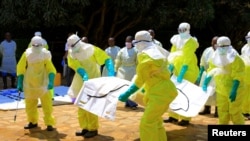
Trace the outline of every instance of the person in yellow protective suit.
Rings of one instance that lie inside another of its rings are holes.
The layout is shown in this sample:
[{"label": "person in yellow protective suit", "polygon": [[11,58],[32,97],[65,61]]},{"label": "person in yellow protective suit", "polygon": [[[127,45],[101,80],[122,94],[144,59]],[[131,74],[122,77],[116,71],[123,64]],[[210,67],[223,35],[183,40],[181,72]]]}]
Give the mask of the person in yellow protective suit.
[{"label": "person in yellow protective suit", "polygon": [[[90,78],[96,78],[101,76],[100,64],[101,65],[106,65],[108,72],[108,76],[113,76],[115,75],[113,62],[110,56],[107,55],[104,51],[97,47],[91,44],[82,42],[80,38],[77,35],[73,34],[67,39],[67,43],[69,47],[68,54],[67,59],[68,57],[68,65],[76,72],[74,76],[71,84],[68,91],[68,95],[72,97],[73,101],[77,96],[84,82],[85,81],[86,81]],[[98,116],[91,113],[83,109],[79,108],[78,109],[78,119],[80,126],[82,130],[76,132],[76,136],[83,136],[86,138],[94,137],[94,136],[98,135],[98,126],[99,128],[98,120]]]},{"label": "person in yellow protective suit", "polygon": [[[36,31],[34,34],[34,36],[38,36],[42,38],[43,42],[43,47],[47,49],[48,51],[49,47],[46,40],[43,38],[42,37],[42,33],[40,31]],[[54,99],[54,88],[50,90],[52,92],[50,92],[52,96],[53,101]],[[31,41],[28,46],[28,48],[31,48],[32,46]]]},{"label": "person in yellow protective suit", "polygon": [[[249,76],[250,74],[250,31],[249,31],[246,37],[247,44],[244,45],[241,50],[241,57],[243,60],[245,64],[245,76]],[[245,89],[246,95],[246,97],[243,103],[243,111],[242,111],[244,116],[249,120],[250,120],[250,77],[243,77],[246,79],[244,80],[246,91]]]},{"label": "person in yellow protective suit", "polygon": [[[187,80],[192,83],[195,83],[198,77],[199,73],[199,68],[197,62],[198,61],[195,52],[199,45],[197,39],[191,36],[190,33],[190,24],[184,22],[179,25],[178,30],[179,34],[173,36],[170,41],[172,45],[168,59],[168,60],[170,64],[168,68],[173,75],[177,76],[177,82],[181,83],[183,79]],[[178,125],[184,126],[189,125],[191,118],[189,117],[182,116],[177,114],[172,111],[169,111],[169,118],[164,120],[164,122],[174,122],[174,123],[179,121]]]},{"label": "person in yellow protective suit", "polygon": [[[133,37],[131,36],[127,36],[125,40],[125,47],[122,48],[118,53],[115,60],[115,67],[116,73],[117,71],[116,77],[130,81],[132,81],[133,78],[136,72],[137,58],[137,50],[133,47],[132,43]],[[129,99],[125,103],[125,107],[131,108],[132,110],[136,110],[138,105],[138,104],[133,101]]]},{"label": "person in yellow protective suit", "polygon": [[206,91],[209,83],[213,76],[216,86],[216,99],[218,110],[219,124],[228,124],[231,120],[235,124],[244,124],[244,118],[242,114],[242,104],[245,98],[246,93],[244,92],[244,88],[245,66],[243,61],[235,49],[231,46],[231,42],[229,38],[225,36],[218,37],[217,44],[218,46],[210,62],[207,76],[206,77],[202,86],[203,90]]},{"label": "person in yellow protective suit", "polygon": [[48,131],[52,131],[55,123],[54,117],[52,116],[53,108],[52,97],[50,93],[54,86],[54,82],[56,71],[51,59],[51,54],[48,50],[43,47],[43,42],[42,37],[36,36],[31,39],[32,48],[27,48],[22,55],[17,65],[17,69],[18,83],[17,87],[19,91],[23,91],[25,96],[25,103],[26,107],[25,109],[28,119],[29,124],[24,127],[24,129],[29,129],[34,128],[38,126],[38,120],[39,120],[37,107],[38,99],[40,99],[44,115],[44,121]]},{"label": "person in yellow protective suit", "polygon": [[[200,69],[198,78],[196,82],[197,86],[198,85],[202,84],[201,79],[202,78],[204,77],[209,67],[209,61],[213,55],[214,51],[215,52],[217,46],[216,42],[217,43],[218,36],[214,36],[216,37],[213,37],[211,42],[211,46],[205,49],[202,54],[200,61]],[[212,113],[211,112],[211,106],[215,106],[215,110],[214,117],[218,117],[216,102],[216,94],[212,94],[214,95],[210,96],[205,105],[203,111],[199,112],[200,115],[204,115]]]},{"label": "person in yellow protective suit", "polygon": [[140,141],[166,141],[167,139],[166,132],[163,126],[162,116],[168,108],[170,103],[176,98],[177,94],[177,89],[173,83],[170,79],[170,74],[167,69],[168,63],[166,56],[158,48],[152,41],[152,37],[148,31],[142,30],[144,31],[138,31],[135,35],[135,41],[133,42],[138,51],[138,63],[136,69],[136,76],[133,83],[124,93],[120,94],[119,99],[120,101],[125,102],[129,97],[131,95],[136,92],[142,88],[146,89],[144,95],[145,110],[140,122]]}]

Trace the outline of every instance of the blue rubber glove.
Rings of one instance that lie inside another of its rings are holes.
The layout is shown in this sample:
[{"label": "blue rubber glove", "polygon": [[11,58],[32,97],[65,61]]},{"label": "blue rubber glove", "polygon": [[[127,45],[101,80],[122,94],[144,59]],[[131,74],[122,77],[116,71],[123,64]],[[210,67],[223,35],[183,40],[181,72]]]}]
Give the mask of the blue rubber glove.
[{"label": "blue rubber glove", "polygon": [[65,62],[65,60],[63,59],[62,59],[61,64],[64,68]]},{"label": "blue rubber glove", "polygon": [[188,66],[187,65],[183,65],[181,69],[180,73],[177,78],[177,82],[181,83],[185,74],[188,69]]},{"label": "blue rubber glove", "polygon": [[239,86],[240,82],[237,80],[233,80],[233,84],[230,94],[229,99],[230,97],[231,102],[234,102],[236,98],[237,92],[237,90]]},{"label": "blue rubber glove", "polygon": [[54,88],[54,86],[55,74],[53,73],[49,73],[48,78],[49,78],[49,82],[47,88],[49,90]]},{"label": "blue rubber glove", "polygon": [[135,93],[139,88],[134,84],[132,84],[127,91],[121,94],[118,99],[123,102],[126,102],[131,94]]},{"label": "blue rubber glove", "polygon": [[171,73],[173,73],[174,67],[174,65],[173,64],[169,64],[168,69],[170,72]]},{"label": "blue rubber glove", "polygon": [[84,69],[82,68],[78,68],[77,71],[78,74],[82,77],[83,81],[87,81],[88,79],[88,75]]},{"label": "blue rubber glove", "polygon": [[18,91],[23,92],[23,83],[24,75],[19,75],[18,77],[17,75],[18,82],[17,87]]},{"label": "blue rubber glove", "polygon": [[212,76],[207,75],[203,83],[202,87],[203,91],[207,91],[208,84],[209,84],[212,78]]},{"label": "blue rubber glove", "polygon": [[204,66],[201,66],[200,68],[198,77],[196,81],[196,84],[199,84],[203,73],[205,69]]},{"label": "blue rubber glove", "polygon": [[114,64],[111,58],[109,58],[105,60],[105,65],[108,71],[108,76],[115,76],[115,73]]}]

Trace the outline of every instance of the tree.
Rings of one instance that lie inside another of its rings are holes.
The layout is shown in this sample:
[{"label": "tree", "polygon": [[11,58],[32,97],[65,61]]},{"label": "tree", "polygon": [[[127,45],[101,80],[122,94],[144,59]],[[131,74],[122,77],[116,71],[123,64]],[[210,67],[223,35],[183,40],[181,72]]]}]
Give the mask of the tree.
[{"label": "tree", "polygon": [[[245,38],[244,38],[250,29],[250,4],[249,0],[214,0],[215,18],[213,22],[213,27],[214,31],[212,32],[215,32],[220,35],[224,35],[230,37],[232,43],[237,50],[241,50],[240,49],[243,45],[245,41]],[[244,42],[241,41],[244,40]]]},{"label": "tree", "polygon": [[138,30],[151,28],[158,29],[165,26],[172,27],[183,20],[188,21],[195,26],[201,28],[205,26],[207,22],[211,21],[213,18],[213,9],[211,4],[211,0],[204,1],[192,0],[171,1],[159,0],[117,0],[113,1],[109,0],[42,0],[44,1],[36,0],[1,0],[0,19],[1,17],[0,25],[7,28],[26,29],[33,29],[39,27],[52,27],[75,26],[79,28],[83,36],[87,36],[94,41],[94,43],[103,48],[109,36],[118,37],[130,30],[135,31],[133,34]]}]

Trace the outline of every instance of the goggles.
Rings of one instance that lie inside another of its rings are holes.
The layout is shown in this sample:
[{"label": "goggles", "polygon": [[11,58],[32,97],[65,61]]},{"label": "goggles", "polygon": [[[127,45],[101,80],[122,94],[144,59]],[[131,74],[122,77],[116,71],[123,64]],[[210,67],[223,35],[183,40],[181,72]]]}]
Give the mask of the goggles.
[{"label": "goggles", "polygon": [[133,40],[132,43],[135,47],[135,43],[136,44],[140,42],[151,42],[147,40],[140,40],[136,41],[138,40]]},{"label": "goggles", "polygon": [[73,48],[77,43],[81,41],[81,39],[77,40],[73,45],[72,43],[71,48]]},{"label": "goggles", "polygon": [[32,44],[33,47],[38,47],[42,46],[42,44]]},{"label": "goggles", "polygon": [[183,33],[187,31],[187,29],[185,28],[178,28],[177,31],[178,29],[178,33]]},{"label": "goggles", "polygon": [[250,36],[245,36],[245,39],[248,40],[250,39]]}]

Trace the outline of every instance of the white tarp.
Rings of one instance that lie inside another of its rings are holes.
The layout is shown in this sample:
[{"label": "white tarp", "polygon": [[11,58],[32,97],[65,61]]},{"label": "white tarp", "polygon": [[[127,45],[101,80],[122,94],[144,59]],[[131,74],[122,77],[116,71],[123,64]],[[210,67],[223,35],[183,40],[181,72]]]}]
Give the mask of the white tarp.
[{"label": "white tarp", "polygon": [[188,81],[183,79],[182,83],[178,83],[177,80],[176,76],[172,76],[171,79],[174,83],[178,91],[178,95],[177,96],[171,103],[169,107],[170,107],[170,110],[174,111],[174,112],[187,117],[193,117],[197,116],[200,111],[203,107],[210,96],[211,95],[213,95],[214,91],[214,87],[208,85],[207,92],[202,91],[202,87],[200,87]]},{"label": "white tarp", "polygon": [[131,84],[131,82],[126,80],[115,77],[100,77],[98,78],[90,79],[87,81],[85,81],[78,95],[74,104],[83,109],[101,117],[110,120],[114,120],[115,118],[116,111],[118,100],[119,95],[127,90]]},{"label": "white tarp", "polygon": [[[119,95],[127,90],[132,83],[133,82],[129,81],[115,77],[102,77],[98,78],[90,79],[86,81],[82,87],[74,104],[81,108],[86,110],[100,117],[110,120],[114,120],[115,118],[116,111],[118,100]],[[193,117],[197,115],[200,110],[201,110],[211,94],[214,92],[214,87],[208,86],[207,92],[204,92],[201,87],[187,81],[188,80],[183,80],[182,83],[178,83],[175,76],[172,76],[171,79],[177,87],[178,91],[178,96],[171,102],[170,106],[170,110],[171,110],[181,115],[189,117]],[[141,102],[140,106],[146,106],[142,102],[143,94],[139,92],[139,95],[135,96],[136,93],[129,97],[136,102]]]},{"label": "white tarp", "polygon": [[[24,94],[23,92],[19,94],[17,89],[6,89],[0,91],[0,110],[7,110],[24,109],[25,107]],[[68,87],[64,86],[57,86],[55,87],[54,88],[54,96],[53,105],[71,104],[72,104],[72,102],[71,98],[67,95]],[[38,106],[41,106],[41,103],[39,99]]]}]

